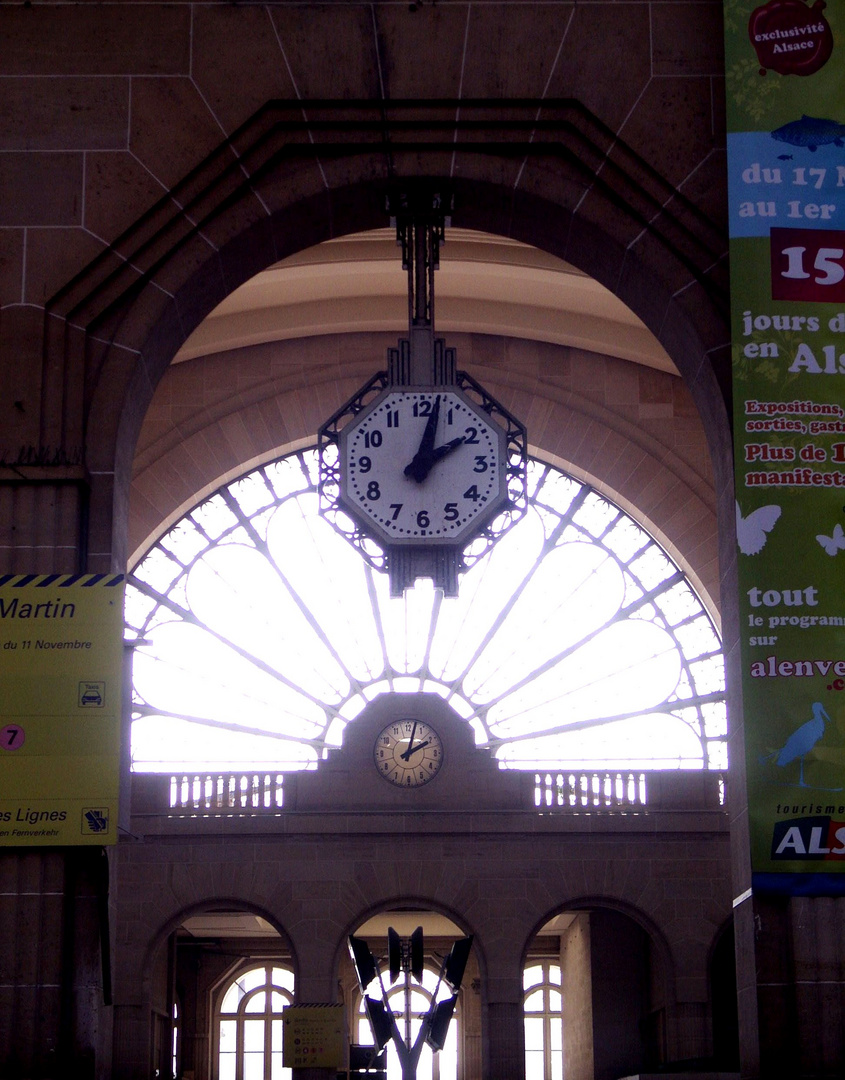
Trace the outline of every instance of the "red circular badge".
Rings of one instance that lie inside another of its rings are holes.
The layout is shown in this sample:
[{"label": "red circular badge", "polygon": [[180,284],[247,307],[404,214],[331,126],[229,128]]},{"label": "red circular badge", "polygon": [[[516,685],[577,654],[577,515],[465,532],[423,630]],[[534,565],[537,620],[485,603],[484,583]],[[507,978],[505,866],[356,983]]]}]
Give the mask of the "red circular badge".
[{"label": "red circular badge", "polygon": [[810,75],[819,70],[831,56],[833,45],[833,36],[829,25],[822,13],[826,6],[825,0],[816,0],[810,8],[801,0],[770,0],[770,2],[754,10],[749,21],[749,35],[761,65],[761,75],[768,68],[781,74]]}]

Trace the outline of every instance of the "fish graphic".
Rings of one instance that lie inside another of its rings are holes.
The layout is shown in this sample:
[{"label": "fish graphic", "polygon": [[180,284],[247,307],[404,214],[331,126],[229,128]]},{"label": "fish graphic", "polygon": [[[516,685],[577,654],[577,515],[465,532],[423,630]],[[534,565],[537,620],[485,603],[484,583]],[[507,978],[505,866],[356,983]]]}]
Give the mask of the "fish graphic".
[{"label": "fish graphic", "polygon": [[805,114],[798,120],[792,121],[774,130],[771,135],[776,140],[796,146],[807,148],[814,153],[818,147],[832,143],[838,147],[845,147],[845,125],[829,119],[810,117]]}]

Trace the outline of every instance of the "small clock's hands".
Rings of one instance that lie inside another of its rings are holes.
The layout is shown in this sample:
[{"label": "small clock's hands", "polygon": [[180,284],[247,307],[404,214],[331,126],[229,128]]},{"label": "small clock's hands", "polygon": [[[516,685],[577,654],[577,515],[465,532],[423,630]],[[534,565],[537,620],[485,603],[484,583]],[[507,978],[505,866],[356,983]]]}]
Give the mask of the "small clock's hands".
[{"label": "small clock's hands", "polygon": [[420,446],[419,454],[429,456],[433,450],[439,418],[440,406],[440,395],[438,394],[435,398],[431,413],[426,424]]},{"label": "small clock's hands", "polygon": [[414,749],[414,741],[417,725],[417,721],[414,721],[408,747],[400,756],[403,760],[408,761],[410,756]]},{"label": "small clock's hands", "polygon": [[433,464],[434,444],[439,417],[440,405],[440,395],[437,395],[426,423],[419,448],[412,461],[404,470],[404,474],[420,483],[425,480]]},{"label": "small clock's hands", "polygon": [[407,750],[399,756],[404,760],[409,761],[411,755],[421,750],[430,745],[431,740],[430,739],[413,746],[410,743]]},{"label": "small clock's hands", "polygon": [[431,455],[432,465],[441,460],[459,446],[465,442],[466,436],[461,436],[453,439],[449,442],[440,446],[433,450]]},{"label": "small clock's hands", "polygon": [[434,444],[440,407],[440,398],[438,394],[425,428],[419,450],[412,461],[404,470],[404,474],[418,483],[422,483],[427,477],[434,465],[453,451],[465,441],[465,435],[455,438],[435,449]]}]

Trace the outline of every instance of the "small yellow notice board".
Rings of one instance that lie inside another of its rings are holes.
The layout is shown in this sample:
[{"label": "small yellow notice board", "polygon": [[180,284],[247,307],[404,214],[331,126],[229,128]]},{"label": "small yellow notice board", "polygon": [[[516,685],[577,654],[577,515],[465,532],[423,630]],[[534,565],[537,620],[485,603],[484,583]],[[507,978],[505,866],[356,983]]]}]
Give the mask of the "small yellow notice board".
[{"label": "small yellow notice board", "polygon": [[285,1068],[300,1068],[319,1067],[342,1069],[345,1065],[346,1044],[345,1015],[343,1005],[294,1005],[283,1009],[283,1063]]},{"label": "small yellow notice board", "polygon": [[51,575],[0,575],[0,845],[37,846],[105,844],[116,843],[122,697],[123,575]]}]

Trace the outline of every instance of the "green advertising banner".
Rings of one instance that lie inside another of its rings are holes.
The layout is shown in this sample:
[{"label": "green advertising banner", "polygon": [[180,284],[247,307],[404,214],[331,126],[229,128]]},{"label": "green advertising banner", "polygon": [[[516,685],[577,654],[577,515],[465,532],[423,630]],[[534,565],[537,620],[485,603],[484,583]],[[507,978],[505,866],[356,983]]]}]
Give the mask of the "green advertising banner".
[{"label": "green advertising banner", "polygon": [[726,0],[725,13],[736,499],[744,713],[754,889],[788,893],[833,894],[845,892],[845,324],[845,0],[774,0],[761,6]]},{"label": "green advertising banner", "polygon": [[0,845],[100,845],[116,843],[122,685],[123,575],[0,576]]}]

